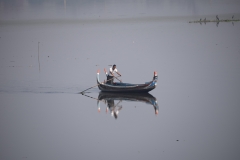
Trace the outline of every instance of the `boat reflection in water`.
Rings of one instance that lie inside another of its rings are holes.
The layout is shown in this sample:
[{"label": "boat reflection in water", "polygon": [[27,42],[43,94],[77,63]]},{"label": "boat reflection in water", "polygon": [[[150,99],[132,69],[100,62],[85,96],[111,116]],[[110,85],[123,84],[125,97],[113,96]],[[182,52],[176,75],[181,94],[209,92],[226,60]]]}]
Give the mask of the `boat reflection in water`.
[{"label": "boat reflection in water", "polygon": [[[100,92],[98,98],[97,104],[99,113],[100,111],[100,102],[104,101],[106,105],[107,104],[106,112],[110,111],[111,115],[115,117],[117,119],[119,113],[122,108],[122,106],[120,105],[122,101],[130,101],[143,102],[148,104],[153,105],[156,116],[158,114],[159,108],[157,103],[157,99],[150,94],[148,93],[128,93],[130,94],[124,93],[116,93],[104,92]],[[117,101],[117,103],[113,102],[116,101]]]}]

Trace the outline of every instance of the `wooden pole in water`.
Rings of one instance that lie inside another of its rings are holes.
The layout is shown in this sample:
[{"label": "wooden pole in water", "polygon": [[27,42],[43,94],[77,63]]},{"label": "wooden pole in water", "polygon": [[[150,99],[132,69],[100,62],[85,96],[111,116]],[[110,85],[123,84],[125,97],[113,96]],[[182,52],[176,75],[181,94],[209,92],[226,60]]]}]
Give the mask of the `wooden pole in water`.
[{"label": "wooden pole in water", "polygon": [[39,56],[40,58],[39,53],[39,46],[40,42],[38,42],[38,57],[39,69],[39,73],[40,71],[40,59]]}]

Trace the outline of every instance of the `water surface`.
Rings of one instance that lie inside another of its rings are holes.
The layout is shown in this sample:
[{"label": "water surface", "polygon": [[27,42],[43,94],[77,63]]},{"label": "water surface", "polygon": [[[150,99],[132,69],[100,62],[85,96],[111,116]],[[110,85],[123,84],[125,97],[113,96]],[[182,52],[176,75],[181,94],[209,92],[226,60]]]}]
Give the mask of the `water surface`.
[{"label": "water surface", "polygon": [[[239,159],[239,139],[240,131],[239,127],[240,81],[240,23],[222,23],[192,24],[187,22],[201,18],[214,19],[217,14],[220,19],[231,19],[233,14],[236,19],[240,19],[239,2],[235,1],[149,1],[60,1],[0,1],[0,134],[0,159],[133,159],[210,159]],[[158,72],[158,87],[149,93],[156,99],[158,106],[158,115],[151,104],[131,99],[127,101],[125,96],[114,100],[115,105],[122,100],[118,105],[119,112],[118,117],[114,118],[104,102],[100,101],[100,110],[97,100],[100,94],[98,88],[93,88],[86,93],[90,98],[78,93],[96,84],[96,71],[100,69],[100,80],[106,79],[103,69],[108,69],[112,64],[116,64],[123,82],[142,83],[152,80],[154,70]]]}]

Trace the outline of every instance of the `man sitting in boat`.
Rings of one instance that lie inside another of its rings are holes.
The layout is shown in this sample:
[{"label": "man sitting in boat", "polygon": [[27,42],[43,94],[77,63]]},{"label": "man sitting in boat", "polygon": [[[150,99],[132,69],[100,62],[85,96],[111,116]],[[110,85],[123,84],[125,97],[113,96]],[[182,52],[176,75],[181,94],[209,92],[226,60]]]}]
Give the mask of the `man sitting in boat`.
[{"label": "man sitting in boat", "polygon": [[113,67],[110,68],[108,73],[107,80],[107,84],[113,84],[114,77],[115,77],[114,73],[117,73],[120,77],[121,75],[117,70],[116,66],[114,63]]}]

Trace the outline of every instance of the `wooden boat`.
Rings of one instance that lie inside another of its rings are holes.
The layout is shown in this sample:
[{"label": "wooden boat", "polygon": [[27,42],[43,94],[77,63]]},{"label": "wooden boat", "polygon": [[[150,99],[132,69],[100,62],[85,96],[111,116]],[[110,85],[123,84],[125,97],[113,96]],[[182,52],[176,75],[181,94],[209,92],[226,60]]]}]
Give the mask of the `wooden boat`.
[{"label": "wooden boat", "polygon": [[100,82],[99,77],[99,71],[98,69],[97,75],[97,79],[98,87],[101,91],[106,92],[139,92],[148,92],[156,88],[157,84],[158,76],[157,77],[157,72],[154,72],[153,80],[149,82],[147,82],[143,84],[134,84],[128,83],[114,82],[114,84],[113,85],[105,83],[106,82]]}]

